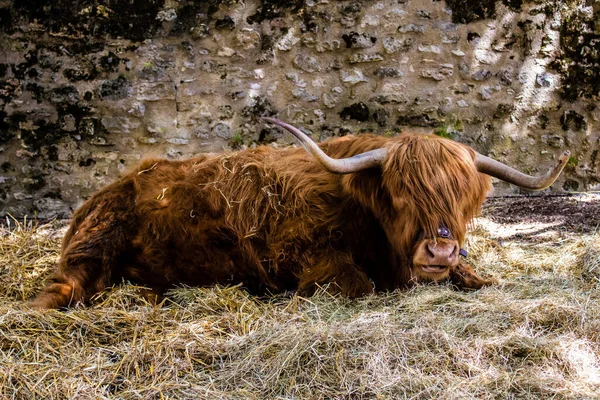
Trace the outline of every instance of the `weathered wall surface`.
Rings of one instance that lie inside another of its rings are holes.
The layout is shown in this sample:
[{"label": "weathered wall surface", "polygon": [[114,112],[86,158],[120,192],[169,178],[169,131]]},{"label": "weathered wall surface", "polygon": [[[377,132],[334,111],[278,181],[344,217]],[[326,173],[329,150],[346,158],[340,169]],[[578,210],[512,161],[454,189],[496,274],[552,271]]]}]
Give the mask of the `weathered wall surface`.
[{"label": "weathered wall surface", "polygon": [[[600,116],[595,100],[600,88],[600,33],[596,30],[597,4],[575,1],[469,0],[349,0],[205,0],[201,1],[149,0],[0,0],[0,214],[67,217],[89,195],[148,154],[177,158],[204,152],[270,143],[287,144],[293,140],[257,120],[260,115],[274,115],[312,131],[314,139],[370,131],[390,136],[414,126],[470,144],[481,152],[532,173],[547,169],[564,146],[574,153],[565,173],[550,191],[596,190],[600,188],[599,136],[595,127]],[[514,193],[515,189],[499,183],[495,193]]]}]

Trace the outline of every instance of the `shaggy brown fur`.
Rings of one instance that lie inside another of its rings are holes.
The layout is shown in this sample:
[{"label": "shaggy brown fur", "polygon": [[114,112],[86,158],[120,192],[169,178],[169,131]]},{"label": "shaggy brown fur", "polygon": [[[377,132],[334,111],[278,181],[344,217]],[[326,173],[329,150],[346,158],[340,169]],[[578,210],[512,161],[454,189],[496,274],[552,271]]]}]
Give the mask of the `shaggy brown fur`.
[{"label": "shaggy brown fur", "polygon": [[[320,147],[333,158],[340,158],[383,147],[388,148],[388,157],[382,167],[345,175],[328,173],[302,149],[277,150],[265,147],[218,155],[207,155],[184,161],[146,160],[134,171],[94,195],[76,212],[64,240],[58,270],[45,288],[31,304],[36,307],[57,308],[87,300],[107,287],[124,279],[149,287],[158,295],[175,285],[243,284],[249,291],[257,293],[296,290],[306,294],[323,284],[350,297],[408,286],[419,280],[430,281],[449,279],[459,287],[478,288],[491,282],[478,277],[469,266],[457,264],[435,275],[418,268],[429,246],[463,244],[468,222],[478,213],[490,187],[489,177],[478,172],[473,163],[475,152],[464,145],[434,136],[404,134],[394,139],[371,135],[350,136],[325,142]],[[449,228],[456,241],[436,238],[440,223]]]}]

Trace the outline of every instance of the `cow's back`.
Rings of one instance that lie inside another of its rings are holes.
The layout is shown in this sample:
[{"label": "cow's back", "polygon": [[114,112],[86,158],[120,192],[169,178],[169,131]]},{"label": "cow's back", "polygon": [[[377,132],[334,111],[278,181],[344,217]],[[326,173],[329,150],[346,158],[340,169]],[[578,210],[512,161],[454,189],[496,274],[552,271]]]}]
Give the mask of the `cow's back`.
[{"label": "cow's back", "polygon": [[[153,286],[180,284],[202,286],[217,283],[242,283],[250,289],[279,290],[294,287],[297,263],[293,261],[303,244],[318,239],[318,226],[326,223],[323,208],[332,208],[338,202],[331,199],[331,185],[336,178],[326,173],[299,149],[293,149],[274,151],[268,148],[258,148],[227,155],[211,155],[185,161],[147,160],[132,174],[136,189],[136,212],[139,223],[138,234],[132,239],[133,260],[125,275]],[[326,197],[332,203],[324,207],[320,205]]]}]

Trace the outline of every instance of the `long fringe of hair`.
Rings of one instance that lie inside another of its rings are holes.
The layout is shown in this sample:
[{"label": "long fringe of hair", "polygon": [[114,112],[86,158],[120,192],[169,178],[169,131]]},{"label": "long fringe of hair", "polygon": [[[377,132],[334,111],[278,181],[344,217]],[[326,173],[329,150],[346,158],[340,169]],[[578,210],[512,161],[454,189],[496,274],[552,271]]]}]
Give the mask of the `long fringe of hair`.
[{"label": "long fringe of hair", "polygon": [[437,237],[437,230],[442,225],[448,228],[459,243],[463,243],[466,233],[466,227],[479,211],[488,191],[491,187],[489,177],[478,172],[473,162],[475,155],[473,150],[454,141],[426,135],[406,134],[401,140],[392,144],[388,151],[388,157],[383,169],[384,184],[392,191],[391,196],[394,202],[403,204],[395,204],[395,209],[404,208],[406,214],[403,226],[403,232],[397,232],[403,236],[402,242],[408,247],[420,233],[429,238]]}]

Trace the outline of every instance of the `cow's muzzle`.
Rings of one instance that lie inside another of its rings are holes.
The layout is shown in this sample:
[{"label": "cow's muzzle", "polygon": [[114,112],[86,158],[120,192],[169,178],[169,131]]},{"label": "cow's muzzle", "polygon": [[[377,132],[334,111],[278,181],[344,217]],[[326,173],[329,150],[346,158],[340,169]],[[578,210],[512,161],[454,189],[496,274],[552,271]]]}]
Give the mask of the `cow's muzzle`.
[{"label": "cow's muzzle", "polygon": [[435,239],[426,239],[421,242],[414,257],[423,271],[430,273],[437,273],[444,272],[446,269],[457,265],[459,261],[459,247],[457,242],[452,239],[447,239],[437,238]]},{"label": "cow's muzzle", "polygon": [[425,253],[428,263],[424,268],[433,270],[450,267],[456,264],[459,254],[458,244],[453,240],[448,242],[439,240],[427,240],[425,244]]},{"label": "cow's muzzle", "polygon": [[413,257],[413,262],[414,272],[425,280],[436,281],[442,280],[448,277],[452,268],[456,267],[460,261],[460,256],[466,256],[467,252],[463,249],[461,249],[459,244],[454,238],[449,230],[444,226],[440,226],[437,237],[433,239],[421,237],[416,247]]}]

